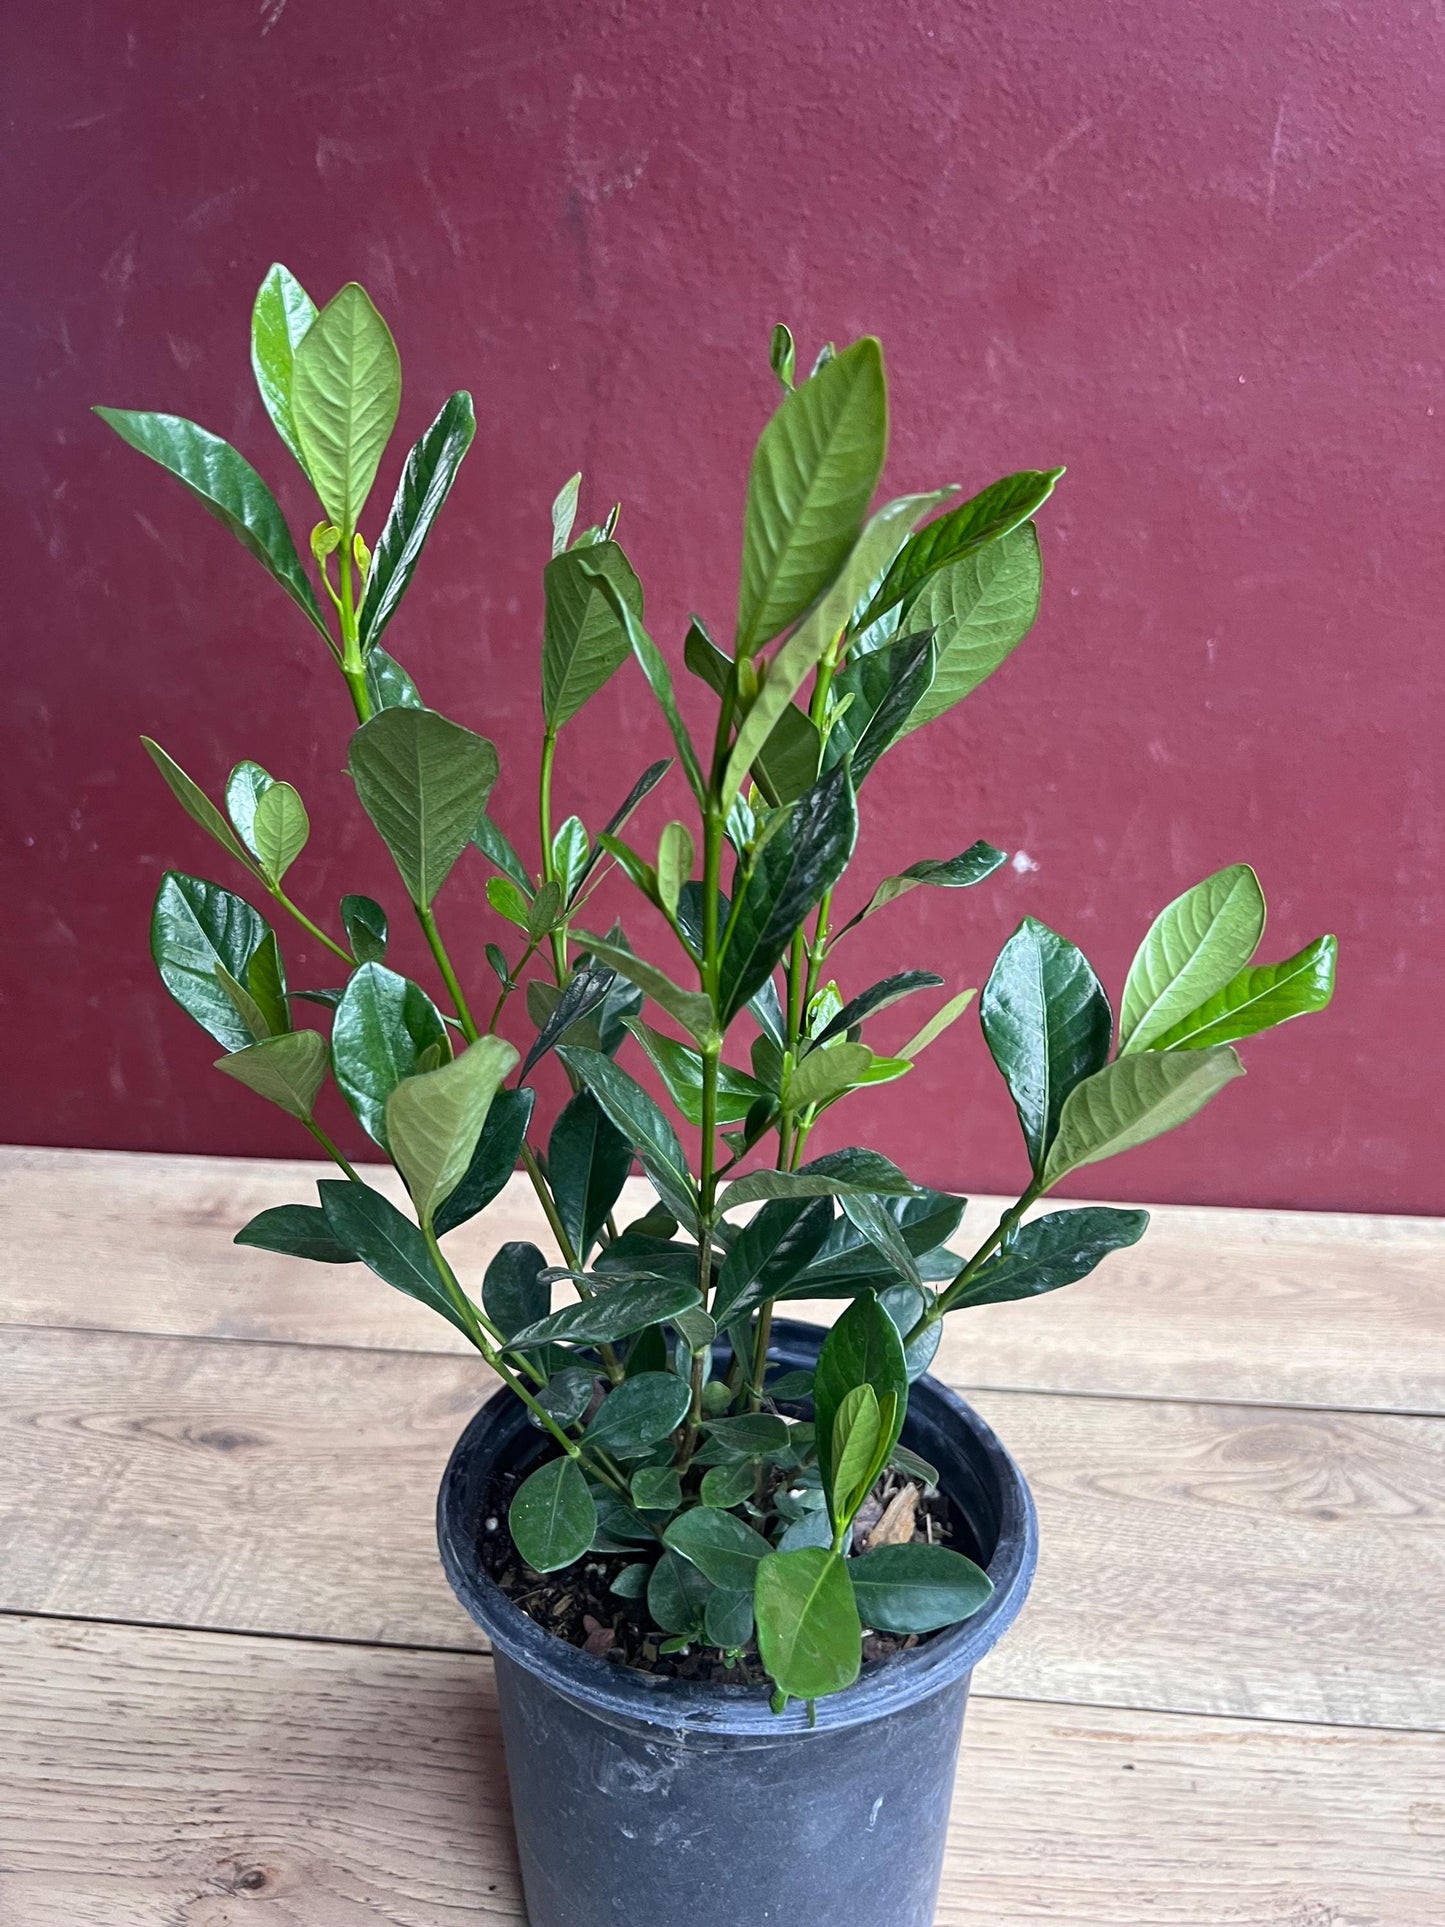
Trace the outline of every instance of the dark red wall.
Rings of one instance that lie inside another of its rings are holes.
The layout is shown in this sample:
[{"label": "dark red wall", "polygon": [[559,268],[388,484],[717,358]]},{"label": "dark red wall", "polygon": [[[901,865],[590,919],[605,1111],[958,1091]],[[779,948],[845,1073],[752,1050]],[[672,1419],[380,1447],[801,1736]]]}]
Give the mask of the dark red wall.
[{"label": "dark red wall", "polygon": [[[986,837],[1027,857],[974,894],[917,893],[854,940],[852,988],[902,961],[977,984],[1018,916],[1035,912],[1085,945],[1115,992],[1147,917],[1182,886],[1240,856],[1257,864],[1272,906],[1268,955],[1338,930],[1342,984],[1333,1011],[1244,1047],[1252,1074],[1191,1128],[1098,1174],[1094,1191],[1180,1199],[1432,1211],[1445,1207],[1440,1120],[1445,948],[1440,886],[1442,742],[1445,17],[1424,4],[1201,0],[687,5],[236,0],[202,6],[10,0],[5,27],[4,569],[4,1135],[46,1143],[282,1154],[300,1148],[286,1120],[210,1071],[211,1046],[159,991],[144,951],[149,899],[169,863],[221,877],[226,860],[180,817],[135,743],[146,728],[212,787],[244,755],[299,783],[317,826],[295,884],[328,914],[343,887],[400,895],[340,777],[349,707],[316,637],[224,532],[86,411],[93,401],[184,412],[237,441],[273,480],[303,531],[313,514],[259,408],[245,358],[248,303],[269,260],[284,259],[321,298],[355,275],[388,313],[404,355],[408,440],[456,385],[476,394],[479,436],[392,643],[437,705],[495,736],[505,765],[498,814],[525,836],[535,764],[537,635],[551,493],[580,465],[592,514],[618,494],[654,632],[676,651],[690,607],[728,626],[748,449],[772,398],[767,329],[786,317],[806,346],[872,329],[885,338],[894,392],[893,491],[1064,460],[1071,472],[1045,519],[1045,614],[1015,659],[953,719],[913,739],[875,778],[858,879]],[[971,1021],[878,1102],[871,1138],[932,1180],[1003,1189],[1022,1175],[1011,1112]],[[664,740],[629,667],[569,734],[561,798],[595,823]],[[456,949],[486,929],[480,864],[441,903]],[[293,950],[293,981],[327,981],[326,965]]]}]

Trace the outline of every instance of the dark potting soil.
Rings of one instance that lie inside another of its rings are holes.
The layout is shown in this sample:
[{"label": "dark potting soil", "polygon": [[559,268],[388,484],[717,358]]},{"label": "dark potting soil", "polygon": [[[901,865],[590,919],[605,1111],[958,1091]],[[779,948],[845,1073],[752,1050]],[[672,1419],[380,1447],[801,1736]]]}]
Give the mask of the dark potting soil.
[{"label": "dark potting soil", "polygon": [[[594,1552],[564,1571],[541,1575],[528,1566],[515,1547],[506,1522],[511,1496],[535,1465],[529,1464],[499,1476],[475,1529],[484,1569],[511,1601],[548,1632],[608,1661],[661,1676],[721,1684],[762,1685],[768,1682],[753,1638],[737,1664],[729,1666],[719,1649],[701,1645],[679,1653],[660,1653],[665,1636],[650,1624],[644,1599],[624,1599],[609,1588],[622,1569],[648,1558],[644,1547],[622,1554]],[[855,1519],[854,1546],[860,1551],[890,1540],[872,1537],[882,1527],[893,1543],[913,1542],[949,1545],[982,1564],[981,1554],[965,1521],[939,1489],[921,1487],[894,1469],[884,1473]],[[862,1643],[865,1666],[926,1643],[937,1634],[904,1636],[868,1630]],[[909,1501],[902,1496],[910,1488],[916,1497],[908,1530]],[[891,1524],[883,1524],[891,1503],[894,1507]]]}]

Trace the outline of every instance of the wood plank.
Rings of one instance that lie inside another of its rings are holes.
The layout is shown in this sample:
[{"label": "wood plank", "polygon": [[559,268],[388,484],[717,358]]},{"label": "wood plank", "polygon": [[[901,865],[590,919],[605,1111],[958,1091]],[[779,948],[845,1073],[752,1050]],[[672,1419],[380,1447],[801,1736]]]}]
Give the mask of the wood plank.
[{"label": "wood plank", "polygon": [[[986,1308],[949,1320],[940,1368],[951,1381],[998,1387],[1445,1414],[1445,1220],[1164,1207],[1139,1247],[1113,1256],[1094,1276],[1035,1303]],[[325,1165],[10,1148],[0,1151],[0,1318],[8,1322],[436,1350],[459,1350],[465,1342],[427,1311],[350,1268],[313,1266],[234,1246],[230,1234],[253,1213],[271,1204],[308,1198]],[[533,1198],[520,1177],[484,1216],[452,1240],[463,1277],[478,1281],[492,1250],[509,1238],[548,1242]],[[985,1235],[999,1201],[975,1199],[970,1237]]]},{"label": "wood plank", "polygon": [[[233,1927],[254,1919],[289,1927],[349,1927],[380,1919],[399,1927],[523,1920],[507,1818],[490,1664],[478,1656],[399,1653],[169,1632],[0,1621],[0,1674],[8,1716],[0,1726],[0,1908],[6,1927]],[[938,1927],[1141,1927],[1431,1927],[1438,1922],[1445,1746],[1435,1737],[974,1700],[969,1713]]]},{"label": "wood plank", "polygon": [[[1023,1618],[980,1675],[992,1694],[1342,1723],[1445,1729],[1445,1672],[1433,1660],[1439,1599],[1445,1591],[1445,1422],[1388,1416],[986,1393],[977,1402],[1019,1456],[1039,1500],[1043,1551],[1036,1591]],[[19,1611],[454,1647],[473,1638],[437,1567],[431,1521],[435,1487],[453,1439],[487,1387],[482,1366],[466,1358],[16,1329],[0,1334],[6,1392],[0,1415],[0,1606]]]}]

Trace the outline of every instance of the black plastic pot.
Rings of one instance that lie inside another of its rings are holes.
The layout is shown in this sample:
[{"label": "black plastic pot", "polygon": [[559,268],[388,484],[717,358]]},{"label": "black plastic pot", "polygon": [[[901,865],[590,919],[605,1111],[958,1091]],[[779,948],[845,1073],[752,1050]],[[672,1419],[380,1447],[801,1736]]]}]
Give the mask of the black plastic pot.
[{"label": "black plastic pot", "polygon": [[[591,1656],[547,1633],[510,1601],[482,1569],[477,1540],[497,1475],[536,1453],[538,1436],[509,1392],[491,1398],[464,1431],[444,1475],[437,1514],[442,1562],[459,1598],[493,1646],[511,1793],[530,1927],[764,1927],[927,1927],[933,1921],[962,1723],[972,1669],[998,1640],[1022,1607],[1038,1556],[1036,1520],[1027,1484],[990,1428],[946,1387],[926,1376],[912,1387],[905,1441],[940,1469],[942,1489],[967,1523],[995,1587],[987,1606],[964,1623],[869,1668],[850,1690],[818,1701],[813,1729],[801,1707],[774,1716],[764,1690],[658,1678]],[[818,1327],[787,1323],[774,1327],[773,1354],[788,1367],[811,1367],[824,1334]]]}]

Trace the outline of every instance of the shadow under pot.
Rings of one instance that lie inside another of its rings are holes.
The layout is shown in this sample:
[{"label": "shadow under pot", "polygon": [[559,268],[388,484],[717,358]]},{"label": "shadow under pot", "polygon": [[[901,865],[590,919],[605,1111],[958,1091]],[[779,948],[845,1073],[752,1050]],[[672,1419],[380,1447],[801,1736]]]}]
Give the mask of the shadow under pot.
[{"label": "shadow under pot", "polygon": [[[653,1676],[588,1654],[547,1632],[510,1601],[484,1569],[478,1540],[499,1480],[536,1455],[538,1435],[512,1394],[501,1390],[477,1413],[458,1442],[442,1480],[437,1513],[441,1557],[451,1585],[493,1648],[510,1789],[530,1927],[763,1927],[931,1927],[938,1893],[958,1751],[972,1669],[1005,1632],[1024,1602],[1038,1557],[1036,1519],[1028,1486],[994,1433],[969,1406],[936,1380],[924,1376],[912,1386],[904,1441],[940,1470],[940,1485],[995,1587],[986,1605],[969,1619],[887,1659],[866,1666],[856,1685],[816,1702],[816,1726],[796,1703],[776,1716],[765,1689]],[[785,1369],[813,1368],[825,1330],[790,1322],[775,1326],[771,1354]]]}]

